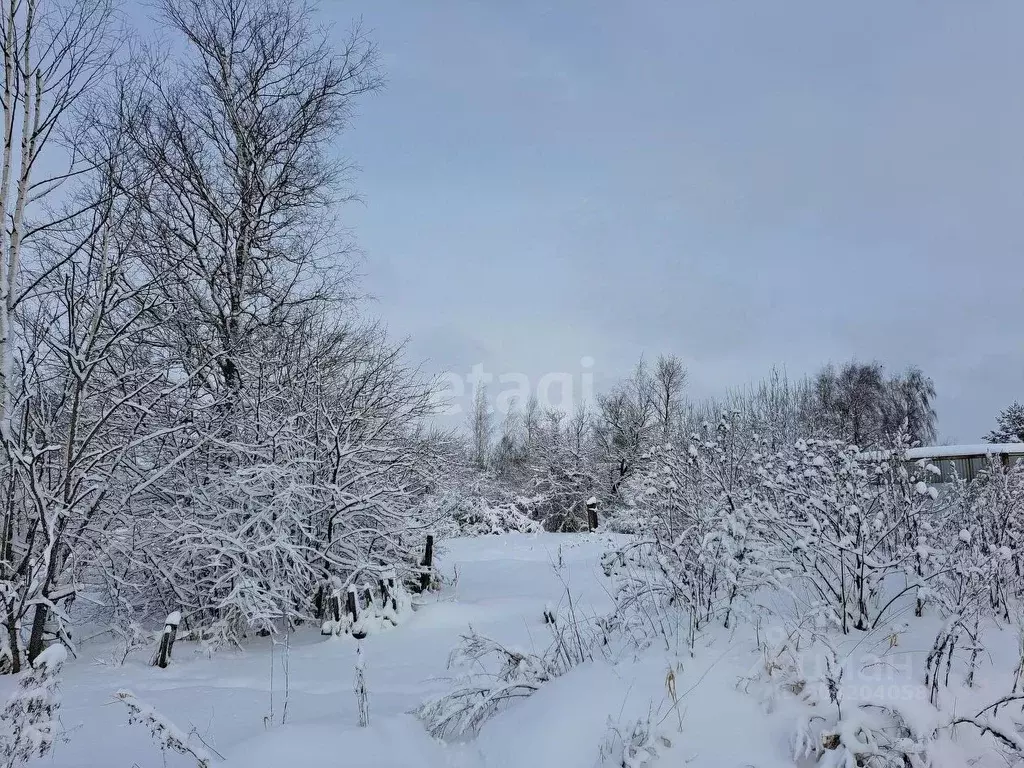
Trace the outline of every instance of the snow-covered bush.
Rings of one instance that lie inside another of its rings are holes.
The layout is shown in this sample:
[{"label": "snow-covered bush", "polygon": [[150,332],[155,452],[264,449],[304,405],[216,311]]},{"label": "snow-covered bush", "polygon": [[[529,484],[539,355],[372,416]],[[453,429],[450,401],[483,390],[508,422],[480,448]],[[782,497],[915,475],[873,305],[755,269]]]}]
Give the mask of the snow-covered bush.
[{"label": "snow-covered bush", "polygon": [[987,584],[992,605],[1000,604],[1012,571],[1019,486],[1008,480],[1017,471],[997,473],[964,495],[959,507],[930,483],[938,470],[924,462],[909,465],[902,458],[909,441],[897,435],[892,449],[866,454],[853,445],[831,440],[803,440],[781,447],[736,423],[736,414],[725,414],[714,427],[706,424],[685,446],[658,445],[645,456],[644,466],[625,487],[631,503],[644,522],[643,534],[605,558],[605,572],[614,579],[625,622],[645,626],[648,637],[664,635],[670,644],[682,638],[691,648],[698,633],[714,618],[728,626],[759,592],[782,590],[807,615],[818,617],[844,632],[872,630],[911,602],[918,616],[930,602],[950,613],[952,603],[973,604],[965,577],[974,585]]},{"label": "snow-covered bush", "polygon": [[[1010,561],[1012,557],[1006,549],[987,546],[983,532],[984,514],[972,519],[953,513],[941,530],[944,546],[927,548],[927,566],[935,574],[929,590],[929,602],[935,605],[942,620],[926,659],[925,681],[931,703],[939,706],[943,688],[948,687],[955,654],[968,651],[967,660],[966,685],[972,686],[982,646],[981,632],[991,619],[1008,619],[1011,608],[1018,601],[1007,592],[1014,589],[1014,575]],[[973,512],[978,511],[974,503],[966,507]]]},{"label": "snow-covered bush", "polygon": [[465,499],[452,510],[452,519],[456,525],[459,535],[470,536],[495,535],[512,532],[523,533],[539,533],[543,531],[543,525],[538,521],[531,518],[525,510],[530,509],[530,499],[518,499],[511,501],[493,501],[479,497]]},{"label": "snow-covered bush", "polygon": [[756,588],[780,581],[779,564],[770,551],[772,542],[764,529],[768,523],[754,497],[757,488],[753,446],[739,440],[728,415],[723,417],[714,428],[707,426],[685,447],[667,444],[657,447],[646,457],[645,470],[634,478],[628,488],[637,512],[645,518],[644,532],[635,540],[605,558],[605,574],[615,577],[620,610],[633,620],[648,624],[652,635],[665,635],[670,644],[682,638],[691,648],[698,632],[717,616],[727,625],[742,602]]},{"label": "snow-covered bush", "polygon": [[[978,697],[968,695],[961,676],[951,683],[958,689],[945,702],[930,699],[930,684],[910,674],[914,667],[868,653],[862,656],[855,653],[857,646],[841,648],[827,632],[814,628],[814,622],[806,618],[802,623],[790,626],[776,643],[766,642],[761,647],[762,659],[753,674],[742,682],[746,690],[759,696],[767,711],[785,714],[794,725],[791,742],[793,758],[832,768],[949,768],[972,763],[981,756],[1002,753],[1007,765],[1024,758],[1024,739],[1020,735],[1024,720],[1019,705],[1006,706],[1021,701],[1021,694],[1010,692],[977,705]],[[945,657],[942,673],[948,678],[953,659]],[[878,670],[888,670],[884,684]],[[929,661],[928,676],[936,673]]]},{"label": "snow-covered bush", "polygon": [[601,515],[600,523],[603,530],[613,533],[632,535],[638,535],[644,533],[648,523],[646,515],[638,509],[636,503],[631,500],[631,503],[613,503],[606,508]]},{"label": "snow-covered bush", "polygon": [[813,629],[813,622],[790,627],[779,644],[762,646],[762,662],[754,676],[745,681],[746,689],[758,692],[768,711],[785,711],[795,723],[791,744],[794,760],[808,760],[829,768],[871,767],[876,768],[901,768],[930,765],[921,761],[935,736],[937,724],[922,707],[924,692],[920,686],[901,688],[917,695],[873,699],[860,693],[872,688],[851,684],[849,662],[838,650],[827,635]]},{"label": "snow-covered bush", "polygon": [[[959,568],[953,572],[958,582],[961,572],[966,573],[967,560],[976,573],[976,580],[984,584],[985,600],[993,611],[1009,621],[1011,605],[1021,593],[1022,546],[1024,542],[1024,461],[1007,466],[993,456],[986,471],[969,483],[956,477],[949,492],[950,505],[942,536],[953,547]],[[962,592],[964,587],[957,584],[948,584],[947,589],[955,587]]]},{"label": "snow-covered bush", "polygon": [[114,580],[133,587],[129,597],[137,607],[160,615],[181,607],[183,639],[201,638],[211,643],[232,643],[252,632],[279,632],[298,621],[319,622],[325,617],[322,584],[333,581],[375,583],[384,571],[396,571],[400,580],[418,571],[416,560],[423,538],[416,515],[434,466],[435,451],[428,438],[412,432],[418,400],[415,389],[402,393],[403,374],[391,352],[368,342],[367,359],[343,365],[343,371],[321,372],[324,387],[341,388],[308,413],[272,412],[287,401],[288,388],[262,406],[267,410],[262,425],[247,425],[241,436],[215,439],[197,430],[193,450],[212,454],[208,463],[195,462],[161,474],[152,483],[160,490],[137,513],[132,527],[114,527],[110,535],[112,565],[104,588],[113,592]]},{"label": "snow-covered bush", "polygon": [[530,696],[549,681],[594,658],[595,649],[600,649],[598,631],[587,622],[581,620],[572,607],[566,615],[546,624],[554,635],[550,644],[541,655],[510,647],[474,631],[462,637],[462,642],[449,656],[449,667],[466,667],[468,672],[454,679],[452,691],[422,704],[416,714],[435,737],[452,738],[477,731],[484,722],[515,700]]},{"label": "snow-covered bush", "polygon": [[855,446],[827,440],[798,441],[791,451],[763,458],[757,470],[760,481],[757,496],[758,513],[778,556],[791,556],[790,570],[798,576],[807,610],[820,613],[844,632],[854,629],[866,630],[878,625],[904,595],[915,595],[922,601],[938,572],[923,566],[933,537],[927,536],[942,522],[942,505],[937,490],[929,484],[928,468],[907,467],[901,458],[907,443],[898,438],[892,451],[864,457]]},{"label": "snow-covered bush", "polygon": [[541,521],[535,518],[534,500],[518,494],[499,478],[473,471],[453,460],[454,466],[448,469],[422,501],[416,513],[421,525],[435,531],[442,539],[463,536],[499,535],[505,533],[538,533],[544,530]]},{"label": "snow-covered bush", "polygon": [[623,723],[609,720],[608,733],[600,748],[600,765],[609,768],[647,768],[655,763],[662,753],[672,747],[672,740],[659,725],[662,718],[657,717],[655,712],[650,712],[646,717],[633,719]]},{"label": "snow-covered bush", "polygon": [[475,731],[490,717],[514,699],[529,696],[550,680],[565,672],[559,660],[508,648],[497,641],[474,632],[463,637],[463,643],[450,655],[449,666],[462,662],[474,664],[492,660],[497,663],[497,671],[461,680],[451,692],[427,702],[417,710],[417,714],[434,736],[450,738]]},{"label": "snow-covered bush", "polygon": [[154,742],[162,752],[173,752],[192,759],[198,768],[211,768],[215,761],[205,746],[190,743],[190,737],[163,715],[148,704],[140,700],[130,691],[122,689],[115,693],[115,699],[123,703],[128,711],[128,723],[142,725],[148,729]]},{"label": "snow-covered bush", "polygon": [[0,716],[0,758],[6,768],[22,765],[33,759],[45,756],[51,749],[58,732],[59,725],[57,717],[60,701],[58,692],[59,674],[68,654],[62,645],[55,644],[46,649],[35,659],[34,666],[22,675],[15,690],[7,702]]}]

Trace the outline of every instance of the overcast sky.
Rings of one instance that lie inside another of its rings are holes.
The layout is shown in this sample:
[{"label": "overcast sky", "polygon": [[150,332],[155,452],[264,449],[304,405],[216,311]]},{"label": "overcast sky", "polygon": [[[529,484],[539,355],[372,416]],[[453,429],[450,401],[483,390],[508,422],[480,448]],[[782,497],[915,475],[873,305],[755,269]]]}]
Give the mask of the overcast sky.
[{"label": "overcast sky", "polygon": [[1019,0],[856,2],[586,0],[470,2],[466,0],[324,0],[321,11],[341,27],[360,14],[381,49],[388,87],[363,103],[341,149],[362,167],[356,185],[366,203],[343,210],[366,255],[366,286],[378,299],[375,310],[431,369],[465,372],[479,362],[494,373],[580,372],[580,358],[592,357],[599,387],[626,373],[641,354],[678,353],[690,368],[692,396],[712,395],[762,376],[775,363],[800,376],[829,361],[878,359],[891,371],[917,363],[936,381],[942,438],[974,442],[989,429],[998,410],[1024,395],[1024,7]]}]

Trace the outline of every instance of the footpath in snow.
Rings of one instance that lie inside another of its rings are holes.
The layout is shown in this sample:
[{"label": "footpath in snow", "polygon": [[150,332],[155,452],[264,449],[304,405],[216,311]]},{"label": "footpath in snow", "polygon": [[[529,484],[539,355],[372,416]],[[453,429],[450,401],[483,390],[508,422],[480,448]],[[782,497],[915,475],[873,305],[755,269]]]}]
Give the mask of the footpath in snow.
[{"label": "footpath in snow", "polygon": [[223,758],[230,768],[294,768],[331,765],[395,767],[418,766],[569,768],[594,766],[613,725],[629,740],[631,724],[651,711],[653,690],[665,700],[673,690],[680,702],[659,725],[671,742],[662,746],[690,766],[791,766],[785,741],[772,735],[754,697],[736,691],[736,681],[750,657],[723,662],[731,643],[711,641],[695,662],[675,666],[674,680],[667,679],[674,662],[655,653],[613,666],[599,660],[574,669],[487,722],[476,740],[452,746],[432,739],[410,712],[427,699],[449,690],[447,656],[470,627],[511,647],[540,652],[552,641],[542,617],[546,604],[564,611],[567,587],[579,613],[592,616],[608,613],[612,606],[608,580],[601,574],[600,557],[616,539],[609,535],[513,534],[448,541],[440,555],[446,586],[399,627],[362,640],[370,702],[370,727],[359,729],[353,682],[357,644],[351,637],[323,638],[312,628],[292,635],[287,652],[283,642],[257,638],[242,652],[221,651],[212,657],[200,656],[188,642],[176,645],[173,665],[163,670],[148,666],[142,654],[119,666],[108,647],[86,646],[65,669],[61,718],[67,739],[40,763],[65,768],[103,768],[196,765],[179,754],[161,754],[142,725],[127,725],[126,709],[112,698],[115,691],[125,687]]}]

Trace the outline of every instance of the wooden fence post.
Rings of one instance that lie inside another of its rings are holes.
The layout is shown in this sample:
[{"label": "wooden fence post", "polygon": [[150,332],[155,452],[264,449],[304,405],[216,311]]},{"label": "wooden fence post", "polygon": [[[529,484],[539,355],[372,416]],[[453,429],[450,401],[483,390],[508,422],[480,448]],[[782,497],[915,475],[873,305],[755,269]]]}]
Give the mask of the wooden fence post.
[{"label": "wooden fence post", "polygon": [[421,565],[422,569],[420,578],[421,582],[421,591],[426,591],[430,588],[433,555],[434,537],[432,534],[428,534],[426,538],[425,554]]},{"label": "wooden fence post", "polygon": [[359,616],[360,610],[358,590],[355,585],[350,585],[347,590],[346,612],[351,616],[352,623],[351,628],[352,636],[357,639],[361,639],[366,637],[366,633],[359,624]]},{"label": "wooden fence post", "polygon": [[350,615],[353,625],[359,618],[359,602],[357,590],[354,585],[350,585],[347,590],[346,605],[346,612]]},{"label": "wooden fence post", "polygon": [[166,668],[171,660],[173,645],[176,638],[177,628],[181,619],[180,611],[176,611],[168,615],[165,621],[165,626],[161,634],[160,643],[156,655],[151,664],[162,668]]},{"label": "wooden fence post", "polygon": [[588,529],[591,533],[596,530],[598,526],[597,508],[598,502],[596,498],[591,496],[586,503],[588,523]]},{"label": "wooden fence post", "polygon": [[326,614],[325,605],[325,585],[322,580],[317,587],[314,598],[314,617],[319,620],[322,620]]}]

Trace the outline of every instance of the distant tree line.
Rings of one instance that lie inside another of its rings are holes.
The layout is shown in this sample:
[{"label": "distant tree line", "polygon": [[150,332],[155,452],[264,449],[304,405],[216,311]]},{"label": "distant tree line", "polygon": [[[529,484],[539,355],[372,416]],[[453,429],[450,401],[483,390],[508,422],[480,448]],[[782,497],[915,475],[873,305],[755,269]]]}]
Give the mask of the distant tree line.
[{"label": "distant tree line", "polygon": [[723,413],[734,414],[729,423],[764,437],[769,445],[782,446],[803,438],[828,437],[866,448],[881,446],[899,433],[912,443],[929,443],[936,439],[935,387],[932,381],[916,366],[890,376],[880,363],[852,361],[838,366],[827,364],[814,376],[793,381],[777,368],[757,384],[727,393],[722,399],[694,403],[687,396],[688,371],[680,357],[661,355],[652,364],[642,359],[629,376],[598,397],[595,403],[572,414],[542,409],[535,398],[512,406],[500,425],[494,425],[485,391],[477,390],[469,420],[472,465],[493,481],[492,493],[518,498],[521,505],[556,529],[582,526],[584,502],[592,495],[613,504],[622,485],[641,467],[656,444],[686,441],[707,423],[717,423]]}]

